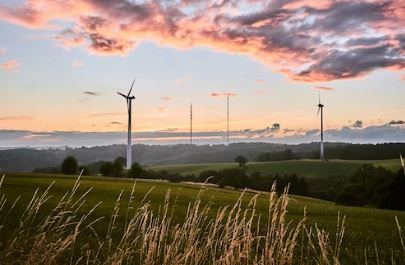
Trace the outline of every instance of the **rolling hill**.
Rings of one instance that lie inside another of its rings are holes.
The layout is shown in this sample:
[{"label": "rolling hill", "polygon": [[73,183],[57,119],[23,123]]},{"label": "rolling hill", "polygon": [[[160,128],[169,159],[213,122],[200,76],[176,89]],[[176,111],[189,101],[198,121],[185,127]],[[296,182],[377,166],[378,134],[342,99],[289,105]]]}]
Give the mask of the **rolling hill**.
[{"label": "rolling hill", "polygon": [[[367,208],[337,206],[330,202],[321,200],[298,196],[291,196],[287,218],[294,222],[301,219],[306,208],[307,224],[314,224],[333,235],[336,228],[336,222],[338,214],[346,216],[346,229],[342,253],[346,259],[356,264],[362,260],[365,249],[372,251],[376,245],[380,250],[379,254],[381,258],[389,258],[391,248],[397,252],[399,245],[396,225],[394,219],[397,215],[401,224],[405,224],[405,212],[392,211]],[[182,222],[189,206],[199,195],[203,203],[210,205],[209,215],[214,218],[218,209],[235,203],[241,195],[241,191],[216,188],[190,184],[178,184],[156,181],[137,180],[134,195],[135,204],[139,204],[142,200],[150,203],[154,211],[160,211],[166,195],[170,189],[170,200],[173,204],[172,215],[176,222]],[[49,195],[44,208],[50,210],[74,184],[76,177],[60,175],[53,176],[42,174],[20,173],[8,173],[5,178],[1,191],[8,199],[4,207],[9,207],[16,198],[20,198],[14,209],[15,213],[9,216],[8,224],[19,224],[18,213],[23,211],[24,207],[30,200],[36,189],[41,193],[53,182]],[[96,231],[105,231],[110,221],[109,217],[113,212],[117,199],[122,191],[120,206],[123,210],[120,211],[121,215],[118,220],[118,226],[122,227],[130,193],[134,181],[129,179],[120,179],[96,177],[83,177],[78,192],[82,193],[91,188],[90,192],[86,197],[85,203],[80,209],[80,213],[87,213],[94,205],[101,202],[94,212],[95,217],[107,216],[96,225]],[[261,223],[267,220],[268,193],[261,193],[257,199],[257,214],[262,215]],[[247,191],[243,196],[243,202],[245,206],[255,193]]]},{"label": "rolling hill", "polygon": [[[368,163],[385,167],[390,170],[395,171],[400,169],[400,163],[398,159],[391,159],[389,160],[372,160],[368,161],[360,160],[331,160],[328,162],[321,162],[318,160],[298,160],[269,162],[251,162],[246,165],[246,170],[250,173],[259,172],[263,175],[288,174],[295,173],[300,177],[304,177],[308,179],[330,178],[340,176],[346,176],[351,174],[363,164]],[[173,173],[188,174],[193,174],[197,175],[205,170],[219,170],[229,168],[235,168],[239,166],[235,163],[206,163],[202,164],[183,164],[173,165],[151,166],[147,168],[158,171],[163,170]]]}]

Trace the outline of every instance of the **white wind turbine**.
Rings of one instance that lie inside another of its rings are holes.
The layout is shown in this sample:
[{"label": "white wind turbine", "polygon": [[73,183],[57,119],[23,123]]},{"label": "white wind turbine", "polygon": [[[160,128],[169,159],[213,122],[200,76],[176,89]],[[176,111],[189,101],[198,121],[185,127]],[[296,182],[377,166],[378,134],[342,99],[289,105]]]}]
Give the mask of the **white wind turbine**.
[{"label": "white wind turbine", "polygon": [[130,96],[135,80],[134,78],[134,80],[127,95],[121,94],[123,93],[117,92],[117,93],[126,99],[128,115],[128,128],[127,143],[127,147],[126,168],[129,169],[130,169],[132,164],[132,160],[131,156],[132,156],[131,146],[132,130],[131,132],[132,114],[132,100],[136,99],[135,98],[134,96]]},{"label": "white wind turbine", "polygon": [[321,135],[320,152],[320,157],[321,161],[323,161],[325,160],[324,155],[324,144],[323,127],[323,109],[324,105],[322,103],[321,105],[320,95],[319,93],[318,98],[318,111],[317,115],[318,117],[320,112],[321,116]]}]

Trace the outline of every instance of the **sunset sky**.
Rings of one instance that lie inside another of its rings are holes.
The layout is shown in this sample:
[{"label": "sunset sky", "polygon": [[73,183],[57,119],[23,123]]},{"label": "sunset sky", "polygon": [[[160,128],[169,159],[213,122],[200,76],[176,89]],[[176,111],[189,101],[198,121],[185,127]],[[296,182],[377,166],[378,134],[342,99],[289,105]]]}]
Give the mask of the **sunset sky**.
[{"label": "sunset sky", "polygon": [[134,77],[133,129],[135,141],[146,143],[170,143],[186,141],[189,122],[189,108],[192,101],[194,110],[194,129],[197,143],[223,143],[223,132],[226,128],[226,93],[230,93],[232,141],[306,142],[319,139],[319,120],[316,116],[319,90],[325,107],[326,141],[368,142],[405,141],[405,1],[391,1],[227,0],[198,1],[194,0],[146,0],[142,1],[116,0],[0,0],[0,146],[84,145],[124,143],[127,120],[125,102],[116,92],[127,92]]}]

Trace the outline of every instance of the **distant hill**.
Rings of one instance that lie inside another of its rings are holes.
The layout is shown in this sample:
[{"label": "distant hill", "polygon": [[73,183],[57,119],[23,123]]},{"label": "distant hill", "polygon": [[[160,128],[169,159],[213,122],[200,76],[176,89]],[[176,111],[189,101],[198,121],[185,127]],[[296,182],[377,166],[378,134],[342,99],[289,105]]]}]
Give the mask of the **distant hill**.
[{"label": "distant hill", "polygon": [[[292,151],[294,159],[315,159],[319,157],[318,151],[319,147],[319,143],[314,143],[293,145],[266,143],[237,143],[228,145],[188,145],[184,144],[174,145],[133,145],[133,160],[145,165],[193,164],[200,163],[222,163],[233,162],[234,157],[238,155],[244,155],[251,161],[255,160],[261,155],[268,153],[273,153],[282,152],[289,149]],[[8,171],[27,172],[40,167],[56,166],[60,164],[66,156],[71,155],[75,156],[78,160],[80,164],[87,164],[102,160],[109,161],[113,160],[118,157],[127,155],[125,145],[111,145],[109,146],[83,147],[79,148],[39,149],[22,148],[5,150],[0,150],[0,171]],[[376,144],[378,145],[366,144],[326,143],[326,154],[329,159],[356,159],[365,160],[388,159],[398,158],[400,152],[405,153],[405,143]]]}]

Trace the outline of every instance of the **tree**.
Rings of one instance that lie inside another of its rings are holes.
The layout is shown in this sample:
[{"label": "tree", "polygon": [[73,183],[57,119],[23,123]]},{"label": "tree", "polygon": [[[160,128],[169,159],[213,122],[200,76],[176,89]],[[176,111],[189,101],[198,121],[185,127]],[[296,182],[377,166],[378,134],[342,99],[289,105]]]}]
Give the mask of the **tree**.
[{"label": "tree", "polygon": [[78,163],[75,157],[71,156],[68,156],[62,163],[61,168],[62,174],[71,175],[75,174],[77,172],[78,168]]},{"label": "tree", "polygon": [[112,164],[112,171],[111,173],[113,177],[121,177],[121,176],[123,172],[123,168],[122,157],[117,157]]},{"label": "tree", "polygon": [[247,163],[248,162],[247,158],[241,155],[237,155],[239,156],[235,157],[234,161],[239,164],[239,167],[244,167]]},{"label": "tree", "polygon": [[121,156],[119,157],[117,157],[114,162],[116,162],[120,164],[122,165],[120,166],[124,167],[126,164],[126,158]]},{"label": "tree", "polygon": [[113,166],[111,162],[105,162],[105,161],[100,165],[99,172],[100,173],[105,176],[110,176],[112,174]]},{"label": "tree", "polygon": [[144,171],[142,167],[139,163],[135,162],[134,162],[131,167],[130,171],[129,172],[129,176],[132,178],[140,178],[142,175]]},{"label": "tree", "polygon": [[228,169],[220,170],[219,175],[220,173],[218,184],[221,187],[230,186],[235,188],[236,189],[241,188],[245,188],[250,187],[250,180],[249,176],[247,176],[244,170],[236,168],[232,168]]},{"label": "tree", "polygon": [[82,165],[78,167],[78,172],[82,172],[82,176],[87,176],[91,175],[90,171],[88,167],[84,165]]}]

